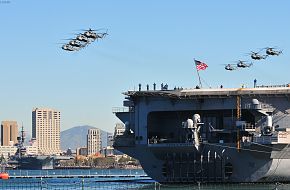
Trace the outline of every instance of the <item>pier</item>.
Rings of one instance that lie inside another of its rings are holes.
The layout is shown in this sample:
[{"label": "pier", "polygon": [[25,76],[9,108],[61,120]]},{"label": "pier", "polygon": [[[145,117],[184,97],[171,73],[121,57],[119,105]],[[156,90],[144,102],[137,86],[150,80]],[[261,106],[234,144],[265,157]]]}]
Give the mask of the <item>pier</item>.
[{"label": "pier", "polygon": [[60,174],[52,175],[48,174],[50,175],[15,175],[10,176],[10,179],[23,178],[110,178],[117,179],[115,178],[121,179],[119,178],[134,179],[152,179],[147,175],[129,175],[125,174],[123,175],[113,174],[109,175],[105,174],[104,175],[96,174],[90,174],[92,175],[84,174],[70,174],[72,175]]},{"label": "pier", "polygon": [[122,179],[127,180],[152,179],[142,170],[118,170],[114,169],[110,170],[91,170],[72,169],[68,170],[8,170],[8,172],[10,179],[16,179],[23,178],[21,179],[30,178],[38,179],[53,178],[95,178],[98,180],[109,180],[109,181]]}]

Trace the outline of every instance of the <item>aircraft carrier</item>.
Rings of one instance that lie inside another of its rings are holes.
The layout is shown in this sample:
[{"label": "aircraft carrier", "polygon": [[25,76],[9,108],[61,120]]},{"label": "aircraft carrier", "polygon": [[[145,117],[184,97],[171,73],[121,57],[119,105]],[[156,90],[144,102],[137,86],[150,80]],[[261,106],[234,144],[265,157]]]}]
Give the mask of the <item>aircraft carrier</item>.
[{"label": "aircraft carrier", "polygon": [[146,173],[155,180],[162,183],[185,183],[210,182],[217,183],[240,182],[290,182],[290,89],[289,85],[279,85],[275,86],[257,86],[253,88],[239,88],[229,89],[223,88],[211,89],[180,89],[168,90],[167,88],[159,90],[141,90],[125,92],[124,107],[112,110],[125,125],[126,130],[123,135],[115,137],[114,147],[119,150],[139,160]]}]

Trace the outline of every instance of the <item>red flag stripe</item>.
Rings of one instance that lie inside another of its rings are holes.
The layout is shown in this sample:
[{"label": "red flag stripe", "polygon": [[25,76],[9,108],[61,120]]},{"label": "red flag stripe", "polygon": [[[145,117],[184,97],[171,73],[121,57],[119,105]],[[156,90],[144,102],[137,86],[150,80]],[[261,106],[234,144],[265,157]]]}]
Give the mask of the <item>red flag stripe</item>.
[{"label": "red flag stripe", "polygon": [[205,70],[208,66],[206,63],[196,60],[195,61],[196,67],[198,71],[201,70]]}]

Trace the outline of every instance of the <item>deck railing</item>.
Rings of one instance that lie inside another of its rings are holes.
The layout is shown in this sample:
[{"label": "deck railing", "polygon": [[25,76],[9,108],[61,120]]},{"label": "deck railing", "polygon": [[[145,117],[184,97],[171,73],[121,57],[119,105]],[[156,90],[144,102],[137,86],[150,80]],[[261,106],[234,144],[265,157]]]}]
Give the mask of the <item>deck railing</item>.
[{"label": "deck railing", "polygon": [[115,113],[130,112],[134,112],[134,107],[113,107],[112,109],[112,113],[114,113],[115,115]]}]

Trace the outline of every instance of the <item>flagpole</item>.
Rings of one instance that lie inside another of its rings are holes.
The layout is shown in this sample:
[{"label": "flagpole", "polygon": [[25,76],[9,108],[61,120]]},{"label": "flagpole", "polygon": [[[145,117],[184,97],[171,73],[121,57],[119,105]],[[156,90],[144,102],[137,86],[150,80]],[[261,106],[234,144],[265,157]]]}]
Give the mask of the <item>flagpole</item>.
[{"label": "flagpole", "polygon": [[[201,80],[198,69],[197,68],[196,66],[197,76],[198,74],[200,89],[202,86]],[[196,65],[196,60],[194,58],[195,63]]]}]

